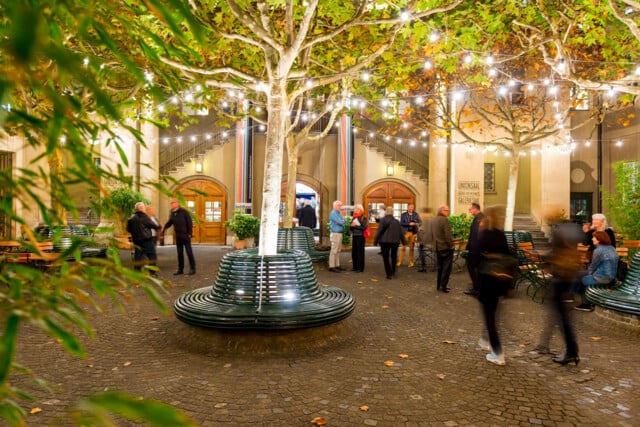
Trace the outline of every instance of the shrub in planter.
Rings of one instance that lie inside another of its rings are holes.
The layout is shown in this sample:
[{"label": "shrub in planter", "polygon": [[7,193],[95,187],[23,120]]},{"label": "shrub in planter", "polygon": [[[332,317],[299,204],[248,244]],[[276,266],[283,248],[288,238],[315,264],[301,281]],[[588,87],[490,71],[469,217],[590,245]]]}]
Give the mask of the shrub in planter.
[{"label": "shrub in planter", "polygon": [[229,228],[229,230],[235,234],[238,240],[244,240],[251,237],[256,237],[259,235],[260,227],[260,219],[252,215],[243,213],[241,210],[237,209],[234,213],[233,217],[225,222],[224,226]]},{"label": "shrub in planter", "polygon": [[461,243],[463,242],[467,242],[469,237],[471,224],[474,217],[465,213],[462,213],[458,215],[449,215],[448,218],[451,228],[452,235],[454,239],[459,239]]}]

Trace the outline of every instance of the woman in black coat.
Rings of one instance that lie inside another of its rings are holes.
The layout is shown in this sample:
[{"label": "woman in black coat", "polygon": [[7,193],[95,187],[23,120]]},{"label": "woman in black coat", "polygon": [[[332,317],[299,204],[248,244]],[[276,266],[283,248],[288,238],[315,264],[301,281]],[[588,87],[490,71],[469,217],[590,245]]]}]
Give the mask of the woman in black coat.
[{"label": "woman in black coat", "polygon": [[491,275],[487,274],[490,254],[500,254],[511,255],[503,229],[504,225],[505,211],[504,206],[490,206],[484,211],[485,216],[481,221],[478,244],[480,255],[478,270],[479,292],[478,298],[482,305],[483,314],[491,352],[485,356],[488,361],[498,365],[506,365],[496,325],[496,316],[499,298],[505,294],[507,286],[504,282]]},{"label": "woman in black coat", "polygon": [[380,245],[383,258],[384,266],[387,279],[391,279],[395,275],[398,252],[398,248],[401,243],[406,245],[406,240],[400,223],[397,219],[393,217],[393,207],[387,207],[385,215],[379,223],[374,242],[375,245]]}]

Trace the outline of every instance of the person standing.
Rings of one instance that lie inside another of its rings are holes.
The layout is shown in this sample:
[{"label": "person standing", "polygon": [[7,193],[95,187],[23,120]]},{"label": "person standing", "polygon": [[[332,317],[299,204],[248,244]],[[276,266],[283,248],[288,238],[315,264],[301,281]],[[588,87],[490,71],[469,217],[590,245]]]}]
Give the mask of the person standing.
[{"label": "person standing", "polygon": [[443,205],[437,209],[437,214],[432,220],[433,240],[434,248],[436,252],[437,266],[437,290],[447,293],[451,290],[448,286],[453,264],[454,244],[450,224],[448,219],[449,213],[449,206]]},{"label": "person standing", "polygon": [[340,210],[342,206],[342,202],[338,200],[333,202],[333,209],[330,214],[329,218],[330,222],[329,229],[330,227],[330,240],[331,246],[329,258],[329,271],[334,272],[339,272],[343,270],[340,266],[340,253],[342,249],[342,242],[345,220]]},{"label": "person standing", "polygon": [[350,226],[352,237],[352,270],[356,272],[363,272],[365,265],[365,242],[364,231],[368,226],[368,221],[364,213],[364,209],[361,204],[357,204],[354,208],[353,219]]},{"label": "person standing", "polygon": [[414,248],[418,230],[421,220],[417,212],[414,211],[415,207],[414,204],[408,204],[407,211],[401,214],[400,222],[405,238],[406,242],[400,250],[399,258],[397,262],[397,266],[402,265],[405,253],[405,249],[408,245],[409,249],[408,267],[410,268],[414,266]]},{"label": "person standing", "polygon": [[491,352],[485,356],[489,362],[499,365],[506,364],[496,326],[496,315],[498,307],[499,298],[507,292],[507,286],[498,279],[490,274],[485,274],[484,264],[489,262],[490,254],[498,254],[511,255],[503,229],[505,208],[501,206],[491,206],[486,209],[479,234],[478,248],[481,254],[478,265],[479,293],[478,298],[482,306],[483,315]]},{"label": "person standing", "polygon": [[378,227],[374,242],[375,245],[380,245],[387,280],[390,279],[395,275],[397,264],[396,262],[399,243],[406,244],[406,239],[400,223],[393,215],[393,207],[387,207],[385,214]]},{"label": "person standing", "polygon": [[480,254],[478,248],[479,242],[478,238],[479,226],[483,216],[478,203],[472,202],[469,208],[469,212],[473,217],[473,218],[470,228],[470,232],[466,248],[467,250],[467,255],[466,262],[472,286],[468,289],[463,292],[468,295],[477,296],[479,292],[478,275],[478,265]]},{"label": "person standing", "polygon": [[178,199],[172,199],[170,204],[171,206],[171,211],[169,219],[164,226],[163,230],[173,226],[176,234],[176,242],[178,258],[178,268],[174,275],[180,275],[184,274],[184,251],[186,251],[190,266],[189,275],[194,275],[196,272],[196,264],[192,249],[191,242],[193,227],[192,219],[189,212],[180,205]]},{"label": "person standing", "polygon": [[303,201],[303,206],[298,212],[298,225],[310,228],[315,230],[317,219],[315,209],[311,205],[311,201],[307,200]]},{"label": "person standing", "polygon": [[[142,260],[146,255],[150,265],[155,266],[157,258],[155,246],[152,234],[152,230],[160,230],[161,226],[150,218],[145,211],[147,206],[142,202],[135,203],[135,213],[127,220],[127,230],[131,235],[132,242],[134,246],[134,269],[140,271],[142,266],[141,265]],[[151,271],[153,276],[157,275],[156,271]]]},{"label": "person standing", "polygon": [[421,267],[418,271],[421,272],[426,272],[426,263],[427,251],[433,252],[433,233],[431,219],[433,218],[431,208],[425,207],[421,209],[420,215],[421,223],[418,232],[417,239],[419,246],[419,256]]}]

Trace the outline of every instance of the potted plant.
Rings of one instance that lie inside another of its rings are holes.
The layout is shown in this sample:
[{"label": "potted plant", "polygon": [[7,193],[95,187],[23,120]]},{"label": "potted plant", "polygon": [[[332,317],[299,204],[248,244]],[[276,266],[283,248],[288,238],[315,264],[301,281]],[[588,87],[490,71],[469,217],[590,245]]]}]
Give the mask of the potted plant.
[{"label": "potted plant", "polygon": [[238,250],[246,247],[246,239],[258,236],[260,227],[260,220],[252,215],[243,213],[241,209],[236,209],[232,218],[226,221],[223,225],[236,235],[235,246]]},{"label": "potted plant", "polygon": [[122,240],[128,244],[127,222],[129,218],[135,211],[135,203],[142,202],[148,203],[141,193],[128,186],[121,186],[114,189],[101,199],[100,209],[101,213],[113,219],[114,221],[114,228],[113,232],[116,239]]},{"label": "potted plant", "polygon": [[462,213],[458,215],[449,215],[448,218],[450,225],[453,238],[460,241],[460,249],[464,249],[469,238],[471,224],[473,220],[473,216]]}]

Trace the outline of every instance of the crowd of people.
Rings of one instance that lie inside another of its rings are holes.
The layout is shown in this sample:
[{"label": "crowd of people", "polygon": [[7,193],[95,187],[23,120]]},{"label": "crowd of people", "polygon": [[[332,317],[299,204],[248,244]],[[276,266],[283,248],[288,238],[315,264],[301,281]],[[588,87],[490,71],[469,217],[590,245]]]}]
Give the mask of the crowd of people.
[{"label": "crowd of people", "polygon": [[[594,214],[591,222],[582,226],[562,219],[561,212],[548,213],[546,218],[551,230],[551,246],[544,256],[550,265],[553,320],[542,334],[543,339],[537,349],[541,353],[548,353],[549,331],[556,325],[560,326],[565,339],[565,352],[551,359],[563,365],[580,362],[577,341],[572,326],[567,294],[574,294],[582,299],[576,310],[593,311],[593,305],[585,297],[586,287],[597,285],[607,285],[615,283],[618,257],[615,247],[615,235],[602,214]],[[489,206],[482,212],[479,203],[471,203],[468,210],[472,218],[467,248],[466,262],[471,286],[463,293],[476,297],[481,305],[485,328],[485,332],[478,344],[489,352],[485,359],[500,366],[506,363],[496,324],[496,317],[501,299],[513,289],[518,269],[517,248],[509,247],[504,230],[505,210],[504,206]],[[436,290],[448,294],[455,248],[449,220],[449,208],[446,204],[438,207],[434,216],[427,207],[417,214],[413,204],[409,204],[406,211],[396,218],[392,207],[384,207],[373,216],[378,224],[373,244],[380,247],[386,279],[394,279],[407,253],[409,269],[414,266],[414,245],[419,245],[420,272],[426,271],[425,255],[428,251],[436,255]],[[353,271],[364,272],[364,231],[369,225],[362,205],[355,205],[352,224],[345,224],[341,201],[335,201],[330,216],[331,254],[329,260],[329,271],[341,272],[339,253],[342,249],[344,227],[350,227],[352,238],[352,255]],[[586,247],[586,258],[578,251],[581,244]]]},{"label": "crowd of people", "polygon": [[[564,335],[565,351],[551,360],[560,364],[579,363],[578,348],[566,295],[573,294],[581,299],[576,309],[591,312],[594,307],[585,297],[586,287],[597,285],[609,285],[615,283],[619,257],[615,249],[615,235],[602,214],[594,214],[591,222],[582,226],[562,219],[562,213],[552,208],[545,218],[551,229],[550,249],[544,255],[550,267],[553,301],[552,320],[542,333],[537,352],[548,353],[548,343],[553,327],[559,326]],[[471,203],[468,210],[472,218],[467,248],[466,262],[471,285],[464,293],[477,298],[481,305],[485,331],[478,344],[489,352],[485,359],[500,366],[506,363],[496,324],[496,316],[501,298],[513,287],[517,267],[516,248],[509,248],[504,230],[505,210],[504,206],[489,206],[482,212],[478,203]],[[454,241],[449,220],[449,207],[441,204],[434,215],[427,207],[416,213],[414,204],[409,204],[406,211],[396,218],[393,207],[384,207],[372,217],[377,223],[377,231],[373,239],[374,246],[380,246],[386,279],[394,279],[407,254],[407,268],[414,267],[414,246],[419,245],[420,272],[426,271],[425,255],[428,251],[435,254],[436,270],[436,291],[450,293],[449,283],[454,257]],[[186,251],[189,267],[188,275],[196,274],[196,264],[191,245],[193,225],[190,213],[173,198],[169,218],[163,226],[155,216],[152,208],[139,201],[135,206],[135,212],[129,219],[127,225],[135,249],[133,266],[139,270],[147,267],[152,275],[157,276],[156,245],[166,229],[174,226],[178,260],[178,268],[174,275],[184,274]],[[345,229],[350,231],[352,242],[351,254],[352,271],[360,273],[365,271],[365,247],[370,225],[363,206],[356,204],[349,224],[343,214],[341,201],[335,200],[329,216],[329,234],[331,246],[329,258],[329,271],[338,273],[345,270],[339,263]],[[309,200],[303,202],[297,213],[299,225],[314,228],[318,225],[314,208]],[[584,257],[577,249],[581,243],[586,249]]]}]

